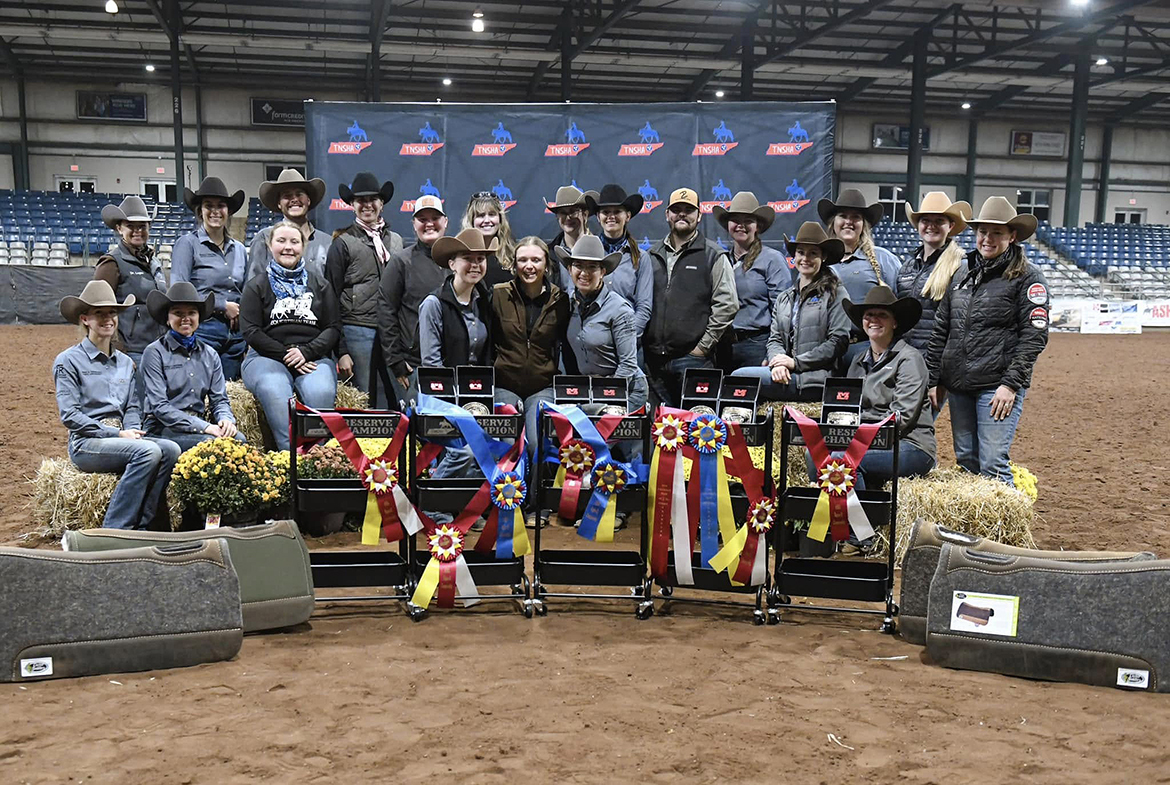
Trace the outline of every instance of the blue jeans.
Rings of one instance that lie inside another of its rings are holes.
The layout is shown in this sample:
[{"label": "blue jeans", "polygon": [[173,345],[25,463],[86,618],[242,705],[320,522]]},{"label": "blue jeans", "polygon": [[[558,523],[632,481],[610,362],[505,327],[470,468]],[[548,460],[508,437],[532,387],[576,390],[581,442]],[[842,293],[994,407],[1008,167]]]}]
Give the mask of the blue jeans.
[{"label": "blue jeans", "polygon": [[73,464],[82,472],[122,474],[110,500],[103,524],[106,528],[129,529],[148,529],[155,516],[159,503],[171,478],[171,472],[180,454],[180,447],[170,440],[147,436],[140,439],[74,437],[69,439],[68,452]]},{"label": "blue jeans", "polygon": [[1018,390],[1013,408],[1005,419],[997,421],[991,417],[990,404],[995,392],[995,388],[968,393],[950,390],[947,395],[951,403],[951,420],[953,444],[957,464],[965,470],[1013,485],[1013,479],[1010,467],[1010,450],[1022,410],[1026,389]]},{"label": "blue jeans", "polygon": [[[858,475],[856,485],[857,489],[865,489],[868,485],[879,486],[893,478],[893,455],[892,450],[869,449],[863,457],[858,469]],[[934,458],[912,444],[902,443],[900,447],[898,477],[917,477],[924,476],[933,469],[936,463]],[[805,450],[805,459],[810,481],[817,482],[818,475],[809,451]],[[841,458],[844,454],[844,450],[831,451],[833,458]]]},{"label": "blue jeans", "polygon": [[277,450],[288,450],[290,443],[290,421],[288,401],[295,394],[305,405],[317,408],[330,408],[334,406],[336,395],[336,371],[333,359],[320,359],[316,361],[317,369],[308,375],[295,374],[281,362],[261,355],[250,350],[243,361],[242,370],[243,380],[247,389],[255,395],[262,408],[273,435]]},{"label": "blue jeans", "polygon": [[771,380],[771,368],[764,366],[746,366],[737,369],[730,375],[757,378],[761,380],[759,400],[766,401],[820,401],[823,396],[823,386],[809,386],[802,389],[797,386],[794,379],[785,384],[777,384]]},{"label": "blue jeans", "polygon": [[219,318],[212,318],[200,324],[196,331],[196,335],[201,341],[214,349],[220,358],[225,380],[230,381],[239,379],[241,365],[247,346],[240,332],[231,330],[226,322]]},{"label": "blue jeans", "polygon": [[[447,447],[441,454],[435,469],[431,476],[435,479],[473,478],[482,477],[482,472],[471,449],[467,447]],[[427,515],[438,525],[450,523],[454,520],[454,515],[447,511],[427,511]],[[485,511],[485,515],[490,511],[490,507]]]},{"label": "blue jeans", "polygon": [[[216,438],[210,434],[204,433],[179,432],[168,428],[162,427],[160,428],[152,428],[149,433],[150,436],[171,441],[178,445],[183,453],[203,442]],[[235,439],[243,443],[247,441],[242,433],[237,433]]]},{"label": "blue jeans", "polygon": [[687,369],[698,368],[714,368],[711,358],[688,354],[662,363],[653,357],[648,360],[650,371],[648,375],[649,392],[653,394],[656,403],[671,407],[677,407],[680,401],[682,377]]},{"label": "blue jeans", "polygon": [[[345,340],[348,354],[353,362],[353,378],[349,381],[360,390],[368,393],[370,389],[371,358],[376,332],[375,328],[356,325],[341,325]],[[376,401],[370,403],[376,406]]]},{"label": "blue jeans", "polygon": [[730,347],[731,368],[762,366],[767,358],[767,341],[769,337],[769,332],[765,331],[757,335],[748,337],[732,343]]}]

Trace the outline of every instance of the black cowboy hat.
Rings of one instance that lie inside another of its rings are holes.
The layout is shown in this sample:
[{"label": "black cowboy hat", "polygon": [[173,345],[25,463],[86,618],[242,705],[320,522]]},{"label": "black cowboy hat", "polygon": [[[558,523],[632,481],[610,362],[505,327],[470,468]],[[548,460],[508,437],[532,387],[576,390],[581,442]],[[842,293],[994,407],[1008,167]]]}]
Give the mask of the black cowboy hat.
[{"label": "black cowboy hat", "polygon": [[858,189],[846,189],[839,193],[836,203],[826,198],[819,200],[817,209],[823,223],[828,226],[838,211],[851,210],[861,213],[871,227],[877,224],[882,218],[884,214],[883,206],[879,203],[867,205],[864,195]]},{"label": "black cowboy hat", "polygon": [[201,200],[208,197],[222,198],[227,204],[229,216],[238,211],[245,201],[245,192],[241,189],[229,195],[227,188],[223,181],[216,176],[205,177],[197,190],[193,191],[189,188],[184,187],[184,201],[192,212],[198,214]]},{"label": "black cowboy hat", "polygon": [[214,308],[214,293],[209,293],[206,298],[200,297],[196,288],[190,282],[180,281],[171,285],[165,293],[155,290],[149,292],[147,298],[147,309],[153,319],[164,326],[168,324],[168,317],[170,308],[175,305],[188,305],[196,307],[199,311],[200,324],[212,316]]},{"label": "black cowboy hat", "polygon": [[606,184],[596,196],[591,192],[586,192],[583,197],[590,214],[597,214],[602,207],[621,207],[630,212],[631,216],[639,214],[644,204],[644,198],[639,194],[632,194],[628,195],[622,187],[616,184]]},{"label": "black cowboy hat", "polygon": [[389,203],[395,191],[393,182],[388,180],[379,185],[377,177],[371,172],[365,171],[358,173],[354,178],[351,187],[343,183],[338,186],[338,193],[341,199],[351,205],[355,197],[368,196],[377,196],[385,203]]},{"label": "black cowboy hat", "polygon": [[863,329],[862,320],[865,311],[871,308],[879,308],[890,311],[896,320],[896,327],[894,331],[894,339],[900,337],[917,324],[922,314],[922,305],[915,297],[898,298],[888,286],[880,284],[870,289],[862,303],[852,304],[849,299],[842,300],[842,306],[850,319],[859,329]]}]

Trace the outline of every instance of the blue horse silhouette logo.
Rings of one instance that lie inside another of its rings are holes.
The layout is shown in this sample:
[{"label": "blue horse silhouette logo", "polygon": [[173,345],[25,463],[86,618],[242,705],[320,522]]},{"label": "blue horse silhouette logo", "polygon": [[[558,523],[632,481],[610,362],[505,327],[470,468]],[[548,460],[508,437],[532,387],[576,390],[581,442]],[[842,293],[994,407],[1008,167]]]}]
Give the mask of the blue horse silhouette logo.
[{"label": "blue horse silhouette logo", "polygon": [[491,190],[500,202],[514,201],[511,189],[507,187],[501,179],[499,179],[496,185]]},{"label": "blue horse silhouette logo", "polygon": [[640,142],[644,144],[655,143],[660,143],[660,137],[657,131],[651,127],[649,120],[639,131]]},{"label": "blue horse silhouette logo", "polygon": [[799,120],[796,120],[793,126],[788,129],[789,141],[794,143],[803,141],[804,142],[809,142],[809,136],[807,130],[802,127]]},{"label": "blue horse silhouette logo", "polygon": [[725,241],[721,236],[716,236],[716,242],[722,250],[727,251],[729,250],[729,248]]},{"label": "blue horse silhouette logo", "polygon": [[511,133],[505,129],[501,120],[492,131],[493,141],[497,144],[512,143],[513,139]]},{"label": "blue horse silhouette logo", "polygon": [[420,141],[424,143],[439,143],[441,140],[437,131],[431,127],[431,126],[428,120],[419,131]]},{"label": "blue horse silhouette logo", "polygon": [[725,185],[723,179],[720,179],[718,183],[712,189],[712,193],[714,201],[729,201],[732,197],[731,190]]},{"label": "blue horse silhouette logo", "polygon": [[800,186],[796,178],[794,178],[791,184],[788,185],[785,190],[789,199],[794,200],[802,200],[807,198],[806,190]]},{"label": "blue horse silhouette logo", "polygon": [[440,192],[433,184],[429,177],[424,184],[419,189],[420,195],[429,195],[437,197],[440,197]]},{"label": "blue horse silhouette logo", "polygon": [[569,144],[581,144],[585,143],[586,139],[583,131],[579,129],[574,120],[566,132],[566,137]]},{"label": "blue horse silhouette logo", "polygon": [[576,179],[572,179],[570,185],[578,190],[583,190],[578,185],[575,180]]},{"label": "blue horse silhouette logo", "polygon": [[347,130],[350,142],[368,142],[368,137],[365,131],[360,126],[355,119]]},{"label": "blue horse silhouette logo", "polygon": [[659,201],[660,199],[658,191],[650,183],[648,179],[645,179],[643,185],[638,188],[638,191],[645,201]]},{"label": "blue horse silhouette logo", "polygon": [[651,240],[645,235],[639,243],[640,250],[645,251],[649,251],[652,245]]},{"label": "blue horse silhouette logo", "polygon": [[723,120],[721,120],[718,126],[713,129],[713,134],[716,142],[723,143],[728,143],[735,142],[735,138],[733,132],[728,128]]}]

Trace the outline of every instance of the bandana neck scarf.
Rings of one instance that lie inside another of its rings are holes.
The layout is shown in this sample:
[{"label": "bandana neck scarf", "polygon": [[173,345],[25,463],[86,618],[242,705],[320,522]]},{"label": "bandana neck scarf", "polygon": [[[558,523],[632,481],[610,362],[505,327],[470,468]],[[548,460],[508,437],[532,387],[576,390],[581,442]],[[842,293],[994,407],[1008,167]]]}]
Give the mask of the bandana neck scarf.
[{"label": "bandana neck scarf", "polygon": [[625,235],[612,240],[603,234],[599,235],[602,242],[606,255],[622,251],[626,247],[627,239]]},{"label": "bandana neck scarf", "polygon": [[169,333],[174,340],[181,346],[188,351],[194,350],[197,340],[196,336],[193,334],[187,337],[183,336],[174,330],[170,328]]},{"label": "bandana neck scarf", "polygon": [[359,219],[355,218],[355,224],[360,228],[366,232],[373,242],[377,259],[384,264],[388,261],[390,254],[384,243],[382,236],[382,231],[385,226],[385,221],[381,217],[375,224],[368,224]]},{"label": "bandana neck scarf", "polygon": [[282,266],[274,259],[269,262],[268,269],[268,277],[271,289],[278,299],[298,297],[307,290],[307,272],[303,257],[294,268],[288,269]]}]

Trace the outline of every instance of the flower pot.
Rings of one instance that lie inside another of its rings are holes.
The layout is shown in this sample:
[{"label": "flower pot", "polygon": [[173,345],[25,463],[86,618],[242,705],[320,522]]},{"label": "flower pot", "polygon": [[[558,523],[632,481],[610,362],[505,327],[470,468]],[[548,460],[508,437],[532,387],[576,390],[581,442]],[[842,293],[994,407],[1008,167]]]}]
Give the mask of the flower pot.
[{"label": "flower pot", "polygon": [[326,512],[306,512],[302,511],[296,517],[296,521],[303,535],[318,537],[336,533],[342,529],[346,515],[346,511]]}]

